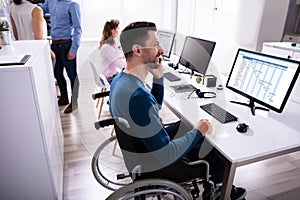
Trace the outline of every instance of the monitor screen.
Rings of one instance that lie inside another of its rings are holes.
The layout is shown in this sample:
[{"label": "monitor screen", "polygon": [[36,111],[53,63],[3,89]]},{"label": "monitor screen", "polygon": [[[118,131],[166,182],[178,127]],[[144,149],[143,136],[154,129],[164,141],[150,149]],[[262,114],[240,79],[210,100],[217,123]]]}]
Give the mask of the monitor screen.
[{"label": "monitor screen", "polygon": [[192,37],[191,36],[187,36],[179,59],[179,64],[180,64],[192,70],[192,74],[195,71],[203,75],[205,75],[206,72],[208,67],[216,44],[215,42],[201,39]]},{"label": "monitor screen", "polygon": [[[299,74],[299,62],[296,61],[265,54],[242,49],[238,49],[233,65],[226,84],[226,87],[250,99],[250,103],[248,105],[251,109],[253,116],[255,110],[254,101],[268,108],[277,112],[282,112]],[[246,105],[245,103],[234,102],[244,105]]]},{"label": "monitor screen", "polygon": [[162,47],[164,51],[163,57],[167,58],[171,58],[170,57],[172,51],[172,48],[174,40],[175,34],[174,32],[162,30],[158,30],[157,34],[161,48]]}]

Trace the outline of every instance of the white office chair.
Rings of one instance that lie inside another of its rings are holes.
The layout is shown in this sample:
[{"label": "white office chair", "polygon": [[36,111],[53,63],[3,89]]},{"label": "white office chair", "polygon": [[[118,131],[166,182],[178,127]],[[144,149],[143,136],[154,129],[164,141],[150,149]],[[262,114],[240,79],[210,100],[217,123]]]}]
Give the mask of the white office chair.
[{"label": "white office chair", "polygon": [[[94,79],[96,84],[101,88],[101,92],[109,91],[110,85],[106,78],[99,67],[100,63],[100,50],[98,46],[96,46],[91,52],[88,56],[88,58],[87,59],[93,71]],[[99,97],[96,106],[98,108],[100,102],[100,105],[98,115],[98,119],[100,119],[104,102],[105,97],[101,97],[100,99]]]},{"label": "white office chair", "polygon": [[[106,94],[105,95],[101,95],[100,94],[98,98],[96,93],[92,95],[93,99],[98,99],[97,101],[96,108],[98,108],[100,102],[100,104],[98,115],[98,119],[100,119],[105,98],[109,92],[110,86],[110,85],[105,76],[99,67],[101,61],[100,60],[100,51],[99,46],[96,46],[91,52],[88,56],[88,58],[87,59],[92,69],[93,73],[94,79],[97,85],[101,88],[101,92],[99,94],[103,93],[104,94],[106,91]],[[117,145],[117,141],[115,141],[113,150],[112,154],[114,155],[116,150]],[[111,131],[111,137],[114,133],[114,126]]]}]

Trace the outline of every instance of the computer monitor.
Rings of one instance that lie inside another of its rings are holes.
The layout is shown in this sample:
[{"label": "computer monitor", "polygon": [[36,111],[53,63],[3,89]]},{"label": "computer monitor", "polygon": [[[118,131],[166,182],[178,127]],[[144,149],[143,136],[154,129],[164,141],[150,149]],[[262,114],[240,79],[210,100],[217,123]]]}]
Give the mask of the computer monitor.
[{"label": "computer monitor", "polygon": [[173,45],[175,36],[175,32],[164,30],[158,30],[157,33],[158,38],[160,43],[160,45],[163,49],[164,51],[163,58],[170,58],[170,57],[172,50]]},{"label": "computer monitor", "polygon": [[[233,101],[232,102],[250,107],[253,115],[255,115],[255,109],[269,110],[265,108],[268,108],[279,113],[282,112],[299,74],[300,69],[299,66],[300,62],[297,61],[256,52],[243,49],[238,49],[233,65],[226,84],[226,87],[235,92],[249,99],[249,103]],[[253,104],[256,102],[265,107],[257,107]]]},{"label": "computer monitor", "polygon": [[206,40],[193,37],[189,36],[187,36],[180,56],[179,61],[178,63],[190,69],[191,70],[191,74],[194,74],[194,72],[197,72],[201,74],[201,75],[205,75],[211,59],[216,43],[216,42]]}]

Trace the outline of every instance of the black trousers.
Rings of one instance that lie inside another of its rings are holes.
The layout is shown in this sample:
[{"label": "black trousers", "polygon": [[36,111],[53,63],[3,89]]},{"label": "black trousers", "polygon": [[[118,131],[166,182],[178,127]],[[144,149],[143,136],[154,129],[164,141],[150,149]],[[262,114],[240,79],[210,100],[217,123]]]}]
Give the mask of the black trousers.
[{"label": "black trousers", "polygon": [[79,88],[79,80],[77,74],[77,67],[76,58],[69,60],[67,59],[67,55],[71,47],[72,43],[71,39],[70,41],[67,42],[62,44],[51,44],[51,48],[55,54],[56,58],[56,60],[54,68],[54,75],[60,90],[61,96],[60,98],[63,100],[68,100],[68,98],[67,83],[63,72],[65,67],[68,76],[70,80],[72,93],[72,101],[73,103],[77,103]]},{"label": "black trousers", "polygon": [[[191,166],[183,162],[183,159],[180,159],[172,164],[159,170],[151,172],[144,173],[137,179],[152,178],[161,178],[171,180],[175,182],[179,183],[191,180],[195,178],[203,178],[206,173],[206,167],[202,164]],[[205,160],[209,163],[210,167],[210,171],[209,172],[211,176],[210,180],[211,180],[215,183],[221,183],[223,180],[225,165],[216,155],[216,148],[211,148],[209,152],[206,156],[201,159]],[[180,128],[183,133],[191,129],[186,126],[185,128],[180,121],[169,125],[165,128],[169,135],[171,140],[177,137],[181,137],[176,134]],[[200,159],[198,155],[200,150],[204,140],[202,140],[192,148],[185,156],[187,158],[191,161],[195,161]]]}]

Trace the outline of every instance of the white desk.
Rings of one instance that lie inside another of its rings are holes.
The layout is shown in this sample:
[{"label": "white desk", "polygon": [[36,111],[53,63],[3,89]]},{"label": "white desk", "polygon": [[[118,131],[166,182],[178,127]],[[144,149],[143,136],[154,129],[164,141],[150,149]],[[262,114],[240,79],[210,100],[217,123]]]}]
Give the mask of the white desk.
[{"label": "white desk", "polygon": [[[192,95],[190,99],[187,99],[188,93],[175,93],[169,86],[186,82],[190,82],[203,90],[207,89],[202,84],[197,84],[194,80],[190,80],[188,75],[182,75],[182,81],[172,82],[165,80],[165,104],[179,117],[183,120],[193,125],[201,118],[206,118],[211,120],[213,127],[213,132],[206,137],[206,141],[218,150],[222,159],[226,164],[224,179],[221,195],[221,199],[230,199],[230,193],[235,173],[237,167],[259,161],[289,153],[300,150],[300,126],[291,122],[300,117],[300,105],[292,101],[288,101],[287,105],[282,114],[277,114],[270,110],[269,117],[264,117],[260,115],[252,116],[250,108],[235,104],[230,103],[229,100],[236,100],[237,95],[226,90],[221,91],[217,91],[217,99],[207,100],[196,98],[196,95]],[[222,124],[201,109],[199,105],[207,103],[213,101],[219,105],[238,117],[240,122],[244,122],[250,126],[247,133],[239,133],[236,129],[238,122],[233,122]],[[165,71],[175,71],[169,67],[165,67]],[[175,72],[177,76],[179,74]]]}]

